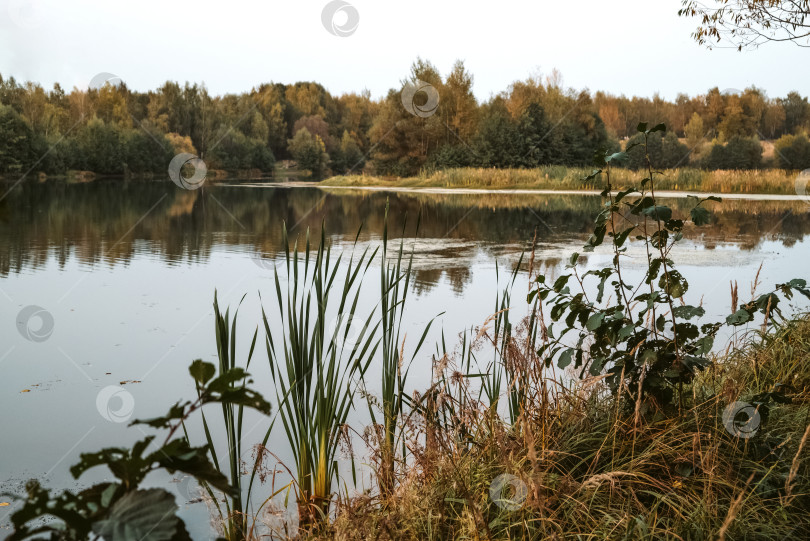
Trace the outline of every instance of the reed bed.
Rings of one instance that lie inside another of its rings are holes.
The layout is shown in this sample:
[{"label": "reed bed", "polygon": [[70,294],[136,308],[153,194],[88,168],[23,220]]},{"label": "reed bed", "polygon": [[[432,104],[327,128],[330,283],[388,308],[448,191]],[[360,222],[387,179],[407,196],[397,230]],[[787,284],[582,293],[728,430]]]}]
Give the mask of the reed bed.
[{"label": "reed bed", "polygon": [[[423,172],[414,177],[398,178],[387,178],[363,175],[337,176],[322,181],[319,185],[326,186],[390,187],[480,189],[494,189],[592,190],[595,186],[582,180],[591,172],[591,168],[582,168],[559,166],[544,166],[532,169],[457,168]],[[692,168],[663,170],[657,182],[658,189],[663,190],[729,193],[796,195],[795,183],[799,172],[779,169],[745,170],[704,170]],[[619,187],[633,184],[639,174],[632,170],[616,168],[613,172],[615,186]]]}]

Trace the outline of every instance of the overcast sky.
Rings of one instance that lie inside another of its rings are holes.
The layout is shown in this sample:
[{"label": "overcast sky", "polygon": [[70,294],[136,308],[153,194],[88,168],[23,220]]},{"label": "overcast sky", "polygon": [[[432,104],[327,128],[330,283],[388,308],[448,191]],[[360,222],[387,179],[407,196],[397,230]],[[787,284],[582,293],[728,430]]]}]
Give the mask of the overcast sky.
[{"label": "overcast sky", "polygon": [[[792,89],[810,95],[810,51],[788,43],[770,44],[750,53],[727,49],[705,50],[689,37],[695,21],[678,18],[679,0],[585,0],[566,2],[500,0],[491,2],[443,0],[350,0],[350,7],[338,11],[331,20],[349,36],[332,35],[322,22],[326,0],[185,1],[181,0],[0,0],[0,75],[39,82],[49,88],[56,81],[66,87],[85,86],[99,71],[117,74],[133,89],[152,90],[167,80],[204,82],[212,93],[242,92],[262,82],[318,81],[334,94],[369,89],[374,97],[382,96],[404,78],[417,55],[430,60],[445,75],[456,59],[462,59],[475,78],[474,92],[480,100],[505,89],[513,81],[558,68],[566,86],[630,95],[675,97],[677,93],[700,94],[712,87],[741,89],[754,84],[773,96],[782,96]],[[352,8],[360,19],[352,32]]]}]

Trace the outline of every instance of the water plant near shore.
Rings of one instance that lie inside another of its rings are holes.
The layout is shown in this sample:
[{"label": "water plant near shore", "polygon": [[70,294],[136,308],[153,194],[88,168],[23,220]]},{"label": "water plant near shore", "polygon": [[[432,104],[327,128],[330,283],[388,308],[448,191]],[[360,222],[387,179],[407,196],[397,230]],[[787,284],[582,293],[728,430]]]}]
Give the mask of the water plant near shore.
[{"label": "water plant near shore", "polygon": [[[252,490],[257,468],[252,469],[249,482],[245,490],[242,481],[243,432],[242,432],[245,404],[223,403],[221,407],[224,433],[227,449],[222,460],[227,469],[228,482],[233,489],[229,497],[224,500],[224,511],[219,503],[220,499],[210,485],[203,481],[201,486],[207,493],[218,515],[218,522],[227,541],[235,541],[253,538],[254,524],[249,524]],[[218,362],[217,373],[225,374],[238,369],[236,358],[236,337],[238,306],[231,320],[229,309],[222,314],[215,291],[214,304],[215,332]],[[220,435],[209,424],[204,412],[200,413],[207,445],[216,470],[222,471],[216,448]],[[244,368],[245,372],[249,368],[256,344],[258,332],[258,326],[254,332]],[[245,381],[229,381],[229,391],[234,392],[245,385]],[[199,381],[195,381],[198,395],[203,391]]]},{"label": "water plant near shore", "polygon": [[[262,315],[266,337],[266,348],[284,430],[295,460],[296,487],[300,528],[305,531],[328,518],[332,496],[332,484],[337,475],[336,453],[357,388],[355,379],[362,376],[379,346],[378,323],[372,324],[373,313],[362,319],[357,312],[362,280],[377,251],[363,251],[357,259],[352,255],[341,270],[342,254],[333,260],[323,229],[317,247],[314,251],[307,231],[303,254],[299,255],[297,239],[290,251],[286,228],[284,234],[286,282],[283,286],[278,271],[274,271],[277,306],[281,324],[277,329],[272,326],[264,309]],[[338,279],[338,271],[345,272],[342,282]]]},{"label": "water plant near shore", "polygon": [[[410,354],[410,360],[405,367],[405,338],[402,334],[402,324],[412,273],[413,254],[407,259],[407,266],[403,268],[404,258],[404,222],[402,238],[393,258],[388,257],[388,205],[386,204],[380,267],[380,300],[379,305],[381,341],[381,379],[379,408],[375,408],[375,401],[368,395],[368,408],[373,427],[372,433],[379,461],[377,468],[378,487],[381,493],[391,494],[394,490],[397,448],[401,446],[403,463],[407,455],[400,423],[405,412],[408,401],[406,385],[411,364],[422,346],[435,318],[427,323],[415,348]],[[380,410],[382,423],[378,422],[376,409]],[[419,230],[419,218],[415,229]]]}]

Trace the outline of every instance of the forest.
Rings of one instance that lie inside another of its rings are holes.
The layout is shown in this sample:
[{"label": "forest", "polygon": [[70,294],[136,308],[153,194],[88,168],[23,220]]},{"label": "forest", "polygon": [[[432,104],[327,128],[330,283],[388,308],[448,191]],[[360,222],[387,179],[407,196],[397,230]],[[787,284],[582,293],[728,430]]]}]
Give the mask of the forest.
[{"label": "forest", "polygon": [[[264,83],[244,93],[212,96],[203,84],[168,82],[154,91],[135,91],[118,77],[86,89],[65,90],[57,83],[49,91],[38,84],[0,75],[0,176],[13,177],[38,174],[63,175],[73,171],[128,177],[164,175],[172,156],[183,151],[201,156],[209,170],[272,173],[278,163],[310,171],[317,177],[333,174],[360,173],[392,177],[410,176],[420,171],[457,167],[530,168],[546,165],[587,166],[596,151],[617,150],[639,140],[634,127],[643,120],[666,123],[667,134],[656,133],[649,142],[650,154],[659,168],[748,169],[777,168],[795,170],[810,169],[810,103],[796,91],[776,98],[753,86],[742,90],[712,88],[698,96],[678,95],[673,102],[661,97],[634,97],[566,88],[558,71],[513,82],[507,89],[482,101],[473,94],[474,77],[460,60],[444,77],[431,62],[417,58],[401,85],[377,100],[366,91],[335,96],[317,82]],[[629,151],[626,166],[634,170],[644,163],[639,148]],[[403,87],[416,82],[420,85],[408,108]],[[414,110],[432,99],[439,102],[428,112]]]}]

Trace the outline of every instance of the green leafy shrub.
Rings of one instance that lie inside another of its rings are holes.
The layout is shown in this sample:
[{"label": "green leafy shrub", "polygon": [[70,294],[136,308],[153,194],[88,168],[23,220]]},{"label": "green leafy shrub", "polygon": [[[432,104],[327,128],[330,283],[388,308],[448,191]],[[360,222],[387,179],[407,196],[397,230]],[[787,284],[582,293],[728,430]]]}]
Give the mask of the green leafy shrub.
[{"label": "green leafy shrub", "polygon": [[[689,148],[680,142],[674,133],[655,132],[649,135],[647,142],[647,148],[650,158],[657,168],[674,168],[688,163]],[[644,134],[636,134],[627,143],[627,153],[626,166],[634,170],[646,168],[646,160],[642,144],[644,143]]]},{"label": "green leafy shrub", "polygon": [[[743,306],[723,322],[699,323],[706,311],[700,306],[687,304],[684,299],[690,284],[676,268],[670,254],[673,246],[683,238],[684,219],[674,215],[672,209],[660,203],[655,194],[658,173],[653,168],[650,141],[661,141],[665,127],[662,123],[650,129],[643,123],[638,126],[639,136],[628,147],[628,152],[641,153],[646,163],[646,176],[638,188],[631,186],[616,191],[611,182],[612,166],[626,158],[626,153],[598,155],[596,161],[598,168],[586,180],[594,180],[604,175],[604,207],[597,217],[593,232],[583,251],[588,253],[607,243],[612,254],[612,265],[579,273],[579,253],[572,254],[566,272],[547,284],[545,274],[536,278],[537,287],[528,294],[530,303],[536,296],[549,303],[552,323],[548,330],[548,339],[537,352],[548,364],[555,361],[563,369],[573,364],[581,376],[606,374],[606,380],[613,392],[628,388],[632,396],[637,389],[664,405],[671,404],[675,388],[690,382],[696,373],[707,366],[716,334],[723,325],[740,326],[752,321],[756,312],[763,313],[767,322],[780,314],[778,292],[790,299],[794,290],[810,298],[805,280],[793,280]],[[638,283],[629,282],[623,262],[631,241],[643,242],[646,257],[644,277]],[[689,217],[695,226],[706,225],[712,219],[705,203],[721,201],[718,197],[695,198]],[[587,281],[595,288],[595,296],[589,296]]]},{"label": "green leafy shrub", "polygon": [[802,170],[810,168],[810,141],[806,135],[802,134],[798,135],[785,135],[780,138],[774,143],[776,152],[778,158],[777,162],[780,167],[787,169],[791,169]]},{"label": "green leafy shrub", "polygon": [[756,169],[760,167],[761,163],[762,148],[758,139],[738,136],[734,136],[725,144],[715,141],[712,145],[707,154],[703,160],[703,167],[707,169],[724,169],[728,170],[743,169]]},{"label": "green leafy shrub", "polygon": [[297,163],[300,169],[311,171],[313,175],[317,177],[323,174],[329,161],[329,156],[326,152],[324,143],[318,135],[313,136],[306,128],[301,128],[292,139],[288,140],[288,149],[293,158]]}]

